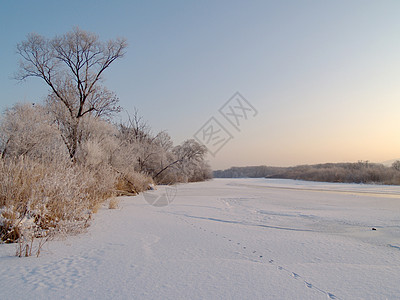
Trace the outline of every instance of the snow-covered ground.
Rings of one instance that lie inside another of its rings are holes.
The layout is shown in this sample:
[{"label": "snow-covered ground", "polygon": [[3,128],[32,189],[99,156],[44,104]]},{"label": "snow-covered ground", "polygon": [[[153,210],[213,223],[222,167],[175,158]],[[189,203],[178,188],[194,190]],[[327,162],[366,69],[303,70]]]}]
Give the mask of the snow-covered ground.
[{"label": "snow-covered ground", "polygon": [[[179,185],[174,201],[167,207],[155,207],[148,204],[143,195],[122,198],[118,210],[102,209],[94,218],[93,224],[86,233],[47,244],[40,257],[15,258],[15,245],[0,245],[0,299],[56,299],[60,298],[79,299],[328,299],[400,299],[400,187],[368,185],[316,183],[290,180],[255,179],[217,179],[209,182]],[[157,196],[165,193],[165,188],[159,187],[153,194]]]}]

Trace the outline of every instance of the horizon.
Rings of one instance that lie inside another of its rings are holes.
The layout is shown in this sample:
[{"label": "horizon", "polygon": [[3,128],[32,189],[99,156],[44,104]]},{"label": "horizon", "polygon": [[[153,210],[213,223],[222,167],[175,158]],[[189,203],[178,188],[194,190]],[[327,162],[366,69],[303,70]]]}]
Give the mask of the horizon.
[{"label": "horizon", "polygon": [[[121,106],[131,114],[136,107],[155,132],[166,129],[176,144],[194,137],[210,118],[215,117],[232,137],[223,147],[208,157],[213,170],[221,170],[236,166],[291,166],[308,164],[367,161],[380,163],[400,157],[400,124],[398,116],[400,109],[400,42],[398,35],[400,28],[400,2],[353,1],[323,2],[318,1],[277,3],[273,1],[167,2],[116,2],[111,7],[107,1],[68,2],[64,3],[19,1],[3,3],[0,35],[2,43],[0,81],[1,96],[0,111],[19,102],[41,102],[47,96],[47,86],[39,80],[32,78],[20,84],[11,78],[18,69],[18,57],[15,53],[16,44],[24,40],[29,33],[35,32],[49,38],[66,33],[76,26],[96,34],[103,40],[125,37],[129,45],[126,56],[105,72],[104,84],[119,97]],[[254,114],[245,118],[237,128],[219,111],[237,91],[254,107]],[[73,8],[79,3],[79,13]],[[125,118],[123,113],[116,118]]]}]

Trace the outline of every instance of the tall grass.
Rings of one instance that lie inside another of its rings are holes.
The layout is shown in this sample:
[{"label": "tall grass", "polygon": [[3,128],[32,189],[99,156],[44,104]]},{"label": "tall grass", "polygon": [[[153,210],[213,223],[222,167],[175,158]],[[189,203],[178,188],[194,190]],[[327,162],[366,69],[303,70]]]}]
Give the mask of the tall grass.
[{"label": "tall grass", "polygon": [[111,167],[103,166],[95,169],[91,169],[82,165],[70,163],[46,165],[21,156],[18,160],[8,160],[0,159],[0,239],[7,243],[15,242],[22,237],[22,233],[30,230],[29,235],[43,236],[47,234],[50,230],[64,232],[79,230],[86,226],[93,211],[107,199],[115,195],[130,192],[140,192],[147,189],[151,181],[148,177],[135,173],[130,174],[129,181],[124,178],[129,176],[115,172]]},{"label": "tall grass", "polygon": [[82,226],[90,215],[92,209],[100,202],[111,196],[113,192],[113,181],[112,174],[107,174],[110,181],[102,179],[104,175],[77,166],[67,165],[46,165],[22,157],[17,160],[0,160],[0,207],[2,207],[0,218],[0,238],[6,242],[14,242],[20,238],[22,231],[33,224],[42,230],[54,229],[63,230],[74,224],[74,228]]}]

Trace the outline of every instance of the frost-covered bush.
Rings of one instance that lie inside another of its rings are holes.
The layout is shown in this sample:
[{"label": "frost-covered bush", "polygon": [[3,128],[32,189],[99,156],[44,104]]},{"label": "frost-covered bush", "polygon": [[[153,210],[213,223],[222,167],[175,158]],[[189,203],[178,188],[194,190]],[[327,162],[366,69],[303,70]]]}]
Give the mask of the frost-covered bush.
[{"label": "frost-covered bush", "polygon": [[67,153],[57,128],[45,107],[38,104],[17,104],[10,108],[5,110],[0,119],[0,156],[3,158],[17,157],[22,155],[33,159],[45,161],[64,160]]},{"label": "frost-covered bush", "polygon": [[117,195],[135,195],[139,193],[147,190],[154,184],[152,178],[146,175],[140,173],[134,172],[122,173],[117,177],[116,190]]},{"label": "frost-covered bush", "polygon": [[22,157],[16,161],[10,160],[0,160],[0,204],[1,212],[0,239],[7,242],[14,242],[21,237],[21,233],[28,221],[34,223],[41,230],[47,230],[51,228],[59,230],[74,230],[87,222],[92,210],[99,202],[103,201],[112,195],[112,187],[114,183],[106,185],[113,173],[101,174],[99,170],[93,171],[72,164],[60,165],[45,165]]}]

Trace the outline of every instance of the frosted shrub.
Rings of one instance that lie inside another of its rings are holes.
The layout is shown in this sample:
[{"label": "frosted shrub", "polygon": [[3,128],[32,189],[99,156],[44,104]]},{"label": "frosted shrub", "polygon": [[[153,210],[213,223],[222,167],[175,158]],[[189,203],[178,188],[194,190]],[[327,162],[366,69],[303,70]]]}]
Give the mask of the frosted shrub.
[{"label": "frosted shrub", "polygon": [[148,190],[150,186],[154,184],[152,178],[143,174],[135,172],[131,172],[127,173],[120,173],[118,177],[116,185],[116,189],[117,195],[135,195],[141,192]]},{"label": "frosted shrub", "polygon": [[16,104],[11,108],[6,110],[3,114],[0,121],[0,155],[2,158],[11,157],[17,157],[22,155],[37,159],[49,159],[56,156],[54,150],[59,151],[64,155],[60,147],[63,143],[59,135],[56,127],[43,106],[37,104],[34,106],[30,104]]},{"label": "frosted shrub", "polygon": [[118,199],[114,198],[111,198],[109,201],[109,203],[108,208],[111,209],[117,209],[119,204],[119,203]]},{"label": "frosted shrub", "polygon": [[95,172],[82,167],[69,164],[63,165],[44,165],[21,157],[18,161],[0,160],[0,199],[1,217],[0,230],[1,234],[0,239],[5,242],[16,242],[22,235],[22,229],[27,230],[25,225],[32,221],[37,227],[34,231],[36,237],[40,230],[56,229],[60,231],[74,231],[86,225],[92,209],[97,203],[105,201],[112,193],[112,189],[114,185],[112,171],[105,169],[99,169]]},{"label": "frosted shrub", "polygon": [[84,164],[92,168],[96,168],[97,167],[103,162],[105,155],[104,151],[101,146],[97,141],[90,140],[86,142],[85,142],[83,146],[84,158]]}]

